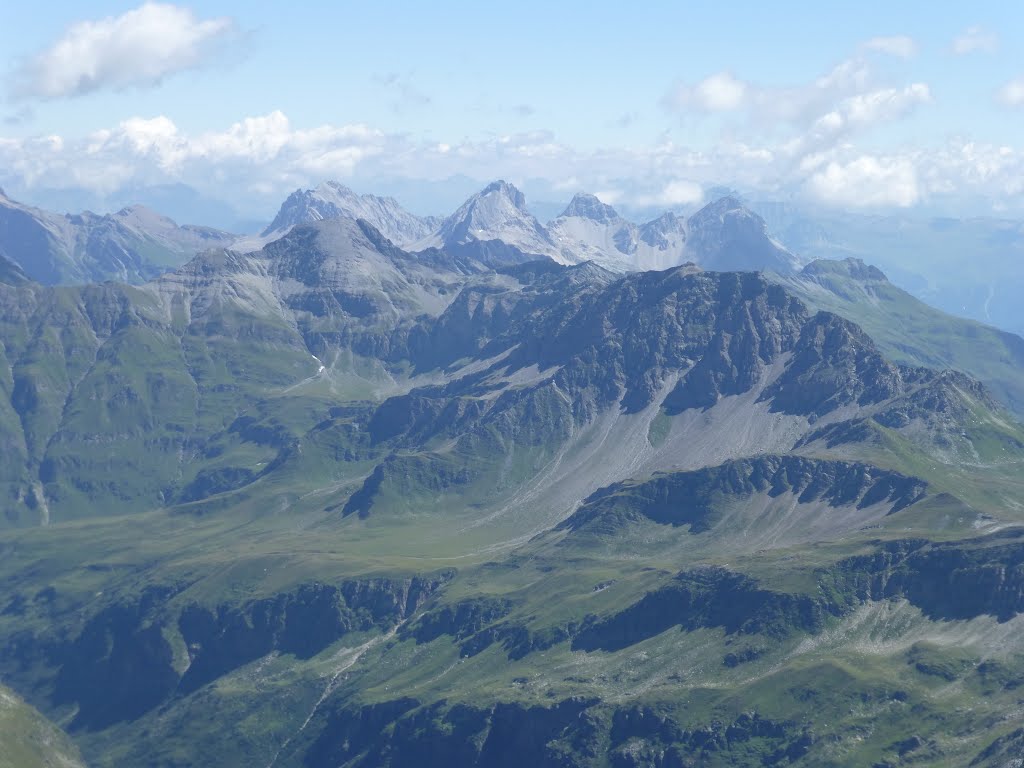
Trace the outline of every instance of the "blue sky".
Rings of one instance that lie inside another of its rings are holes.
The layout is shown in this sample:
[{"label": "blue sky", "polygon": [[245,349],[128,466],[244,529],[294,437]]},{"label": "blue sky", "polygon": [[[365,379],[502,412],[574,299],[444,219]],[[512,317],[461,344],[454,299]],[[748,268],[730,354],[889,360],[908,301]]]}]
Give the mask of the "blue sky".
[{"label": "blue sky", "polygon": [[729,183],[752,193],[848,207],[923,209],[964,205],[1022,213],[1024,98],[1024,10],[1006,2],[914,4],[889,1],[845,4],[773,3],[539,3],[249,3],[141,4],[128,2],[50,3],[45,8],[7,2],[0,12],[0,48],[7,56],[0,114],[0,185],[26,197],[44,199],[56,188],[83,190],[103,201],[124,187],[177,182],[261,215],[293,188],[333,177],[371,191],[395,191],[457,177],[465,187],[501,175],[526,186],[528,194],[549,198],[585,188],[623,206],[690,205],[710,183]]}]

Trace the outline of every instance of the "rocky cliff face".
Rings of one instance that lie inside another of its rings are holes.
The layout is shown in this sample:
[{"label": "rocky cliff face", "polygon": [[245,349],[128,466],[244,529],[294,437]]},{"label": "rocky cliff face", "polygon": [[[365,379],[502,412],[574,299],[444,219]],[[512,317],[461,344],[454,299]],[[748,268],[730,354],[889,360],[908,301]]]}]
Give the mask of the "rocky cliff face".
[{"label": "rocky cliff face", "polygon": [[[451,580],[451,571],[432,576],[397,579],[378,578],[346,581],[336,585],[314,583],[262,600],[208,607],[189,601],[181,587],[149,587],[137,599],[121,601],[94,614],[74,637],[20,637],[5,648],[5,674],[18,678],[24,669],[42,661],[54,671],[51,704],[56,707],[73,706],[75,713],[70,730],[99,730],[120,722],[134,720],[173,697],[186,695],[242,666],[275,652],[309,659],[351,632],[386,631],[419,612],[424,602]],[[23,602],[8,610],[25,610]],[[180,646],[185,648],[184,657],[175,650]]]},{"label": "rocky cliff face", "polygon": [[413,250],[436,248],[455,252],[477,243],[497,243],[535,257],[546,256],[560,260],[560,254],[549,234],[528,210],[522,192],[506,181],[496,181],[469,199],[455,212],[444,220],[435,233],[409,246]]},{"label": "rocky cliff face", "polygon": [[727,270],[770,270],[783,275],[793,271],[800,265],[797,257],[768,235],[765,221],[732,197],[724,197],[706,206],[689,219],[688,253],[700,254],[699,264],[706,269]]},{"label": "rocky cliff face", "polygon": [[403,699],[366,707],[335,710],[320,737],[303,757],[305,766],[368,766],[386,764],[396,766],[516,766],[527,758],[533,766],[581,768],[595,766],[679,768],[716,759],[737,766],[785,765],[805,755],[815,738],[795,723],[774,721],[749,712],[731,721],[684,726],[679,715],[671,710],[609,705],[577,697],[541,707],[510,703],[485,708],[457,705],[420,707],[416,700]]},{"label": "rocky cliff face", "polygon": [[421,218],[407,211],[393,198],[366,194],[360,195],[338,182],[328,181],[313,189],[297,190],[286,199],[273,221],[262,233],[263,238],[277,239],[285,235],[293,227],[333,218],[364,219],[397,246],[404,247],[425,238],[440,225],[440,220],[434,217]]}]

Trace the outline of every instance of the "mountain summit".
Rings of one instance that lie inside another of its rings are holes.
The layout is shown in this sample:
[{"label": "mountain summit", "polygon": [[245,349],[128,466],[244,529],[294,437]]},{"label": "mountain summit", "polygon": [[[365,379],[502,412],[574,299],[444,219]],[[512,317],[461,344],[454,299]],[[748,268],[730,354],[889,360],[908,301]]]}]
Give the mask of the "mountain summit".
[{"label": "mountain summit", "polygon": [[562,214],[548,225],[552,238],[558,244],[566,261],[592,260],[615,271],[665,269],[690,261],[710,270],[769,270],[783,274],[791,273],[798,265],[796,257],[768,235],[764,221],[734,198],[726,196],[708,205],[687,219],[669,211],[653,220],[640,225],[625,220],[611,207],[590,194],[580,193],[575,196]]},{"label": "mountain summit", "polygon": [[456,248],[478,242],[499,241],[528,255],[547,256],[557,261],[564,260],[547,231],[527,209],[525,197],[521,191],[506,181],[500,180],[491,183],[478,193],[469,198],[459,209],[445,220],[434,234],[413,245],[413,251],[434,247],[444,249]]},{"label": "mountain summit", "polygon": [[286,199],[272,223],[261,233],[263,238],[274,238],[282,236],[294,226],[337,217],[346,217],[366,220],[385,236],[397,245],[403,247],[426,236],[439,224],[439,220],[433,217],[421,218],[404,209],[394,198],[365,194],[361,195],[336,181],[326,181],[314,189],[296,190]]},{"label": "mountain summit", "polygon": [[688,219],[688,248],[694,253],[700,255],[699,263],[707,269],[726,270],[768,270],[782,274],[790,273],[799,267],[799,259],[768,234],[766,223],[763,218],[746,207],[734,197],[726,196],[706,206]]},{"label": "mountain summit", "polygon": [[0,251],[21,268],[30,279],[46,284],[97,282],[111,279],[129,283],[140,283],[183,264],[198,252],[211,248],[224,247],[236,239],[235,235],[206,227],[180,225],[145,206],[130,206],[112,214],[101,215],[87,211],[76,214],[62,214],[25,205],[0,194]]},{"label": "mountain summit", "polygon": [[576,193],[559,218],[576,217],[583,218],[602,223],[614,223],[623,222],[622,218],[612,206],[604,203],[595,195],[586,193]]}]

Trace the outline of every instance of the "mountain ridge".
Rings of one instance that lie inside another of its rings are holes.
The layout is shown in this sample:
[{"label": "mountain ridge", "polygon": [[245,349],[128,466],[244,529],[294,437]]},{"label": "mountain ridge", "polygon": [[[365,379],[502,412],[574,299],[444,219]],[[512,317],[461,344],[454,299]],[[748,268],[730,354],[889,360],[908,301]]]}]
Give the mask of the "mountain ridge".
[{"label": "mountain ridge", "polygon": [[[859,263],[815,264],[796,274],[709,270],[687,263],[664,271],[615,273],[591,261],[569,265],[472,238],[457,249],[402,250],[366,219],[337,217],[297,226],[256,252],[214,249],[142,286],[0,285],[0,497],[7,499],[0,528],[0,574],[9,592],[0,605],[0,678],[70,733],[92,764],[111,765],[203,760],[228,765],[554,765],[581,768],[657,765],[817,765],[834,758],[862,765],[913,753],[948,768],[1015,749],[1004,714],[1015,705],[1024,651],[1019,565],[1023,560],[1024,431],[980,383],[963,372],[890,360],[872,334],[841,313],[841,294],[888,296],[884,276]],[[727,200],[705,212],[697,234],[722,259],[745,256],[749,241],[772,247],[759,223]],[[491,202],[461,220],[520,218],[525,200],[499,185]],[[970,735],[944,736],[968,716]],[[736,237],[715,237],[728,220]]]},{"label": "mountain ridge", "polygon": [[234,241],[236,236],[206,227],[180,225],[142,206],[128,206],[112,214],[99,215],[88,212],[62,215],[27,206],[0,195],[0,250],[33,280],[48,284],[86,283],[114,279],[129,283],[141,283],[183,263],[196,253],[208,248],[223,247]]},{"label": "mountain ridge", "polygon": [[386,237],[398,246],[403,247],[423,238],[441,222],[435,217],[418,217],[403,209],[394,198],[377,196],[370,194],[359,195],[349,188],[337,182],[327,181],[312,189],[296,190],[283,202],[277,215],[260,235],[265,238],[283,235],[286,231],[297,224],[341,216],[367,220]]}]

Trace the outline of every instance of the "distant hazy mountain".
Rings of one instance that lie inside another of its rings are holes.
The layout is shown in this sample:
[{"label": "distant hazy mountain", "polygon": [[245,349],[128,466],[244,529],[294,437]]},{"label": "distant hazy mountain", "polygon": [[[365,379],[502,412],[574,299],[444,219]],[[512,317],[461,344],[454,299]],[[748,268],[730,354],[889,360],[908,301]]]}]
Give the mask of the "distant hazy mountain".
[{"label": "distant hazy mountain", "polygon": [[528,254],[544,256],[567,263],[580,260],[566,260],[546,230],[527,208],[524,194],[514,186],[504,181],[495,181],[470,198],[456,211],[444,220],[434,233],[410,245],[413,250],[432,248],[446,249],[481,242],[498,241]]},{"label": "distant hazy mountain", "polygon": [[262,238],[271,239],[279,237],[296,225],[339,217],[366,220],[396,245],[403,247],[422,239],[434,231],[440,223],[440,219],[432,217],[421,218],[404,209],[395,199],[367,194],[360,195],[338,182],[328,181],[313,189],[297,190],[286,199],[274,220],[261,234]]},{"label": "distant hazy mountain", "polygon": [[798,266],[798,259],[769,235],[764,221],[734,198],[726,197],[709,204],[687,219],[669,212],[640,226],[626,220],[613,209],[590,194],[577,194],[562,214],[548,225],[549,231],[569,261],[591,259],[616,271],[664,269],[691,261],[707,269],[722,270],[751,269],[788,273]]},{"label": "distant hazy mountain", "polygon": [[592,261],[615,272],[667,269],[688,262],[714,270],[764,269],[786,274],[799,266],[799,260],[768,233],[765,222],[733,197],[723,197],[686,218],[669,211],[641,225],[628,220],[592,194],[577,193],[561,214],[545,227],[528,208],[524,194],[513,185],[499,179],[467,199],[456,211],[444,219],[415,217],[393,199],[359,194],[336,182],[327,182],[312,190],[297,190],[285,201],[274,221],[259,235],[241,239],[232,246],[238,251],[256,251],[289,231],[295,225],[339,217],[365,220],[398,246],[413,252],[435,249],[489,263],[513,263],[534,257],[546,257],[564,265]]},{"label": "distant hazy mountain", "polygon": [[859,258],[881,267],[893,282],[924,301],[950,313],[989,323],[1018,334],[1024,332],[1024,306],[1019,297],[1024,294],[1024,222],[989,218],[933,218],[911,215],[870,215],[772,202],[751,202],[751,206],[764,216],[772,233],[805,260]]},{"label": "distant hazy mountain", "polygon": [[618,271],[630,268],[665,268],[681,263],[686,238],[685,227],[679,227],[678,236],[668,249],[660,251],[662,258],[644,259],[639,252],[648,243],[641,243],[638,226],[620,216],[612,206],[602,203],[595,195],[580,193],[575,195],[563,212],[547,225],[552,238],[564,252],[574,254],[577,259],[589,259]]},{"label": "distant hazy mountain", "polygon": [[800,265],[799,259],[779,242],[769,235],[766,221],[732,197],[724,197],[706,206],[688,219],[688,252],[695,262],[708,269],[723,270],[768,270],[783,274],[794,270]]},{"label": "distant hazy mountain", "polygon": [[131,283],[143,282],[186,262],[198,252],[211,248],[224,247],[235,240],[236,236],[206,227],[179,226],[173,221],[141,206],[128,207],[109,215],[99,215],[88,212],[62,215],[17,203],[0,193],[0,252],[20,267],[29,278],[44,284],[79,283],[115,280]]}]

